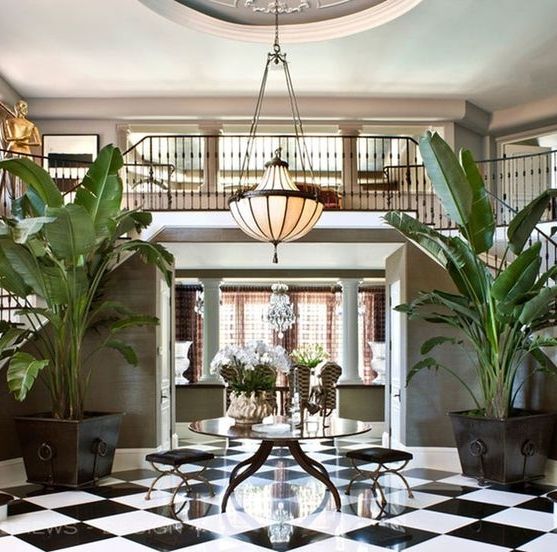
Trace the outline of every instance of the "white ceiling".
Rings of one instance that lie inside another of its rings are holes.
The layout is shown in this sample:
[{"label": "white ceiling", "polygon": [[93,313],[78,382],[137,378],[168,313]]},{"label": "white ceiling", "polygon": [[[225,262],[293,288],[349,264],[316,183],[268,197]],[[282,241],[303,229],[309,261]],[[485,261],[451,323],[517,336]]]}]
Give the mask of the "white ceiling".
[{"label": "white ceiling", "polygon": [[[294,85],[298,94],[380,97],[421,97],[466,99],[490,111],[552,96],[557,93],[557,31],[557,0],[423,0],[420,4],[399,18],[384,25],[349,37],[322,42],[287,45]],[[228,40],[192,30],[156,14],[137,0],[0,0],[0,74],[25,97],[152,97],[256,94],[267,50],[264,45]]]},{"label": "white ceiling", "polygon": [[385,258],[402,246],[396,243],[376,243],[372,244],[360,243],[308,243],[296,242],[279,245],[279,264],[272,264],[273,249],[270,244],[250,242],[240,243],[162,243],[175,257],[176,268],[192,270],[199,269],[253,269],[256,277],[256,270],[267,269],[285,270],[294,269],[315,269],[364,270],[385,268]]}]

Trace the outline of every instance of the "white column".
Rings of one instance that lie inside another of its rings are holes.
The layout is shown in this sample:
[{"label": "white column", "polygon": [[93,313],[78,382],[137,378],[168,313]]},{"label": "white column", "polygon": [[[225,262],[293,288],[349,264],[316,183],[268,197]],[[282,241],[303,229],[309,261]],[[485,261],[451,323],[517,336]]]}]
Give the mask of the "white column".
[{"label": "white column", "polygon": [[201,279],[203,287],[203,298],[204,302],[203,313],[203,357],[201,382],[220,382],[219,375],[210,374],[210,364],[219,348],[219,321],[220,299],[219,289],[220,279]]},{"label": "white column", "polygon": [[361,125],[339,125],[338,130],[339,135],[342,136],[343,159],[342,174],[342,185],[341,192],[343,192],[343,199],[345,208],[349,208],[354,207],[354,202],[361,197],[358,180],[358,152],[357,141],[362,129]]},{"label": "white column", "polygon": [[[219,158],[219,140],[218,136],[222,133],[222,124],[217,123],[205,124],[199,125],[200,134],[204,136],[205,144],[203,176],[203,181],[204,191],[212,196],[216,193],[218,188]],[[208,198],[210,202],[211,197]]]},{"label": "white column", "polygon": [[359,350],[358,327],[358,297],[359,279],[341,279],[342,291],[342,307],[343,329],[343,354],[342,373],[338,383],[353,384],[359,384],[363,383],[359,373]]}]

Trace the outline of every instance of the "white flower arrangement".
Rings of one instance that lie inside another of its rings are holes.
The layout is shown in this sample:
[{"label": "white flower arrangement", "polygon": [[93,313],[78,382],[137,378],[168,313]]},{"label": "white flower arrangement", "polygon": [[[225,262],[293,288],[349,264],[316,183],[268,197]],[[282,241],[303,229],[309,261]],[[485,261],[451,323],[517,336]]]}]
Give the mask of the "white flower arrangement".
[{"label": "white flower arrangement", "polygon": [[290,362],[286,350],[280,346],[270,346],[260,340],[244,346],[228,345],[218,351],[211,363],[211,373],[220,374],[223,368],[233,368],[235,373],[234,377],[229,383],[235,392],[247,392],[272,389],[275,382],[268,369],[287,373],[290,369]]}]

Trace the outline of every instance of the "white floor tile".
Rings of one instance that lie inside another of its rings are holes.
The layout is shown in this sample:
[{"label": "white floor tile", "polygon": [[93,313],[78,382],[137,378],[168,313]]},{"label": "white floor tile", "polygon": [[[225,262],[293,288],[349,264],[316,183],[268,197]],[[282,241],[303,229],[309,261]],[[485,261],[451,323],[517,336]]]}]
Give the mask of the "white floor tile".
[{"label": "white floor tile", "polygon": [[388,522],[394,524],[437,533],[447,533],[469,524],[473,523],[474,520],[470,518],[427,510],[417,510],[393,518],[389,518]]},{"label": "white floor tile", "polygon": [[77,522],[72,518],[56,512],[48,510],[43,510],[19,515],[11,516],[6,521],[0,522],[0,530],[10,534],[18,534],[27,532],[43,530],[52,527],[56,527]]},{"label": "white floor tile", "polygon": [[458,497],[458,498],[475,501],[498,505],[511,507],[528,501],[536,497],[529,495],[489,489],[481,489]]},{"label": "white floor tile", "polygon": [[0,552],[41,552],[39,548],[37,548],[18,539],[15,537],[9,536],[0,538]]},{"label": "white floor tile", "polygon": [[446,535],[442,535],[411,547],[407,550],[410,552],[510,552],[510,549],[490,544],[478,542]]},{"label": "white floor tile", "polygon": [[268,520],[258,519],[247,514],[233,510],[229,512],[223,513],[196,519],[186,522],[190,525],[215,532],[221,535],[228,536],[237,534],[262,527],[268,524]]},{"label": "white floor tile", "polygon": [[557,534],[553,533],[548,533],[520,547],[521,551],[528,552],[555,552],[557,549]]},{"label": "white floor tile", "polygon": [[[117,497],[112,499],[114,502],[118,502],[139,509],[148,509],[167,505],[171,503],[172,494],[173,493],[159,490],[157,490],[152,492],[150,499],[146,501],[146,493],[138,493],[121,497]],[[184,495],[177,494],[175,501],[177,504],[184,501],[188,498]]]},{"label": "white floor tile", "polygon": [[153,549],[124,538],[117,537],[115,538],[106,539],[63,549],[64,552],[133,552],[153,552]]},{"label": "white floor tile", "polygon": [[319,541],[294,549],[298,552],[389,552],[388,549],[381,547],[340,537],[332,537],[334,538]]},{"label": "white floor tile", "polygon": [[324,511],[322,512],[292,521],[291,524],[321,532],[327,533],[333,535],[341,535],[360,528],[376,524],[374,520],[334,511]]},{"label": "white floor tile", "polygon": [[86,523],[97,528],[119,536],[154,529],[161,527],[172,525],[174,521],[169,518],[157,515],[153,513],[142,511],[136,511],[87,521]]},{"label": "white floor tile", "polygon": [[461,475],[455,475],[436,481],[439,483],[445,483],[455,485],[465,486],[475,488],[483,488],[476,479],[468,477]]},{"label": "white floor tile", "polygon": [[406,505],[415,508],[424,508],[449,500],[451,497],[420,492],[414,492],[414,498],[409,498],[408,494],[406,490],[401,490],[386,494],[386,498],[387,502],[397,504]]},{"label": "white floor tile", "polygon": [[548,513],[521,508],[510,508],[497,513],[485,518],[485,521],[487,521],[524,528],[540,531],[548,532],[557,527],[557,520],[552,513]]},{"label": "white floor tile", "polygon": [[49,494],[26,498],[26,501],[36,504],[42,507],[51,509],[80,504],[83,504],[103,500],[103,498],[93,494],[82,491],[63,491]]}]

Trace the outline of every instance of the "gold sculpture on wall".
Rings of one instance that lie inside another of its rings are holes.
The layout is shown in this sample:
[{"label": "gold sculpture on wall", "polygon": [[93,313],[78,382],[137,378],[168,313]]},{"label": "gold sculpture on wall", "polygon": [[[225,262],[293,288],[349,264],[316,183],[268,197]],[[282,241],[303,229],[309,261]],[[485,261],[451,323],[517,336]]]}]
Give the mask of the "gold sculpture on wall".
[{"label": "gold sculpture on wall", "polygon": [[36,125],[27,118],[28,112],[28,106],[27,102],[23,100],[19,100],[15,105],[13,111],[0,101],[0,106],[6,114],[2,121],[1,127],[2,149],[9,151],[8,155],[30,155],[32,152],[31,148],[42,144],[40,132]]}]

